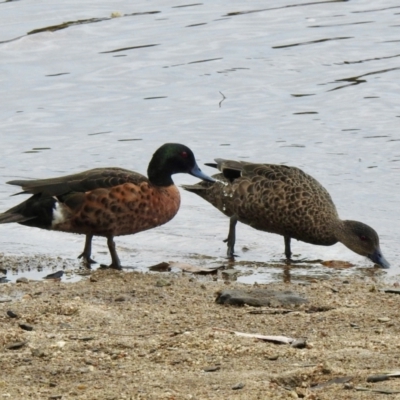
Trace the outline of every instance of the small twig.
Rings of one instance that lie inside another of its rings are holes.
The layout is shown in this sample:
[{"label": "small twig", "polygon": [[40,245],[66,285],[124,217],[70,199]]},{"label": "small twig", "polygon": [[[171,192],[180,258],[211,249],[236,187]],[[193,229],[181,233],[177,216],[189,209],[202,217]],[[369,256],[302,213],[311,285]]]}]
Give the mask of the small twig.
[{"label": "small twig", "polygon": [[219,103],[219,108],[221,108],[221,106],[222,102],[226,99],[225,95],[220,91],[219,92],[223,97],[223,98]]},{"label": "small twig", "polygon": [[305,339],[296,339],[284,336],[276,336],[255,334],[240,332],[223,328],[214,327],[211,329],[225,332],[232,333],[238,336],[252,338],[270,342],[281,343],[290,344],[294,343],[298,341],[305,345]]}]

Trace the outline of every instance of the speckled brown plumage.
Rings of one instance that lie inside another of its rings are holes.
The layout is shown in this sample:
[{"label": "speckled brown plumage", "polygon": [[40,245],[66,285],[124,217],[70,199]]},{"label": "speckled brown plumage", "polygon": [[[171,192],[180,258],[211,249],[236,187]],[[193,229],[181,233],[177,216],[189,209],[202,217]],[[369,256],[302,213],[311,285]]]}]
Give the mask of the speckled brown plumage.
[{"label": "speckled brown plumage", "polygon": [[148,168],[148,178],[138,173],[120,168],[100,168],[62,177],[39,180],[16,180],[7,183],[23,187],[23,193],[33,194],[29,199],[0,215],[0,223],[17,222],[24,225],[47,229],[86,235],[85,249],[81,255],[87,263],[91,264],[91,243],[94,235],[106,237],[112,260],[111,268],[121,268],[113,239],[116,236],[132,234],[150,229],[166,223],[176,215],[180,205],[180,195],[170,176],[179,172],[188,173],[203,179],[213,180],[201,172],[196,163],[192,151],[184,145],[170,143],[162,146],[155,152]]},{"label": "speckled brown plumage", "polygon": [[239,221],[259,230],[278,234],[284,236],[285,242],[285,255],[289,260],[291,256],[290,239],[292,238],[316,245],[332,245],[340,241],[352,250],[359,254],[367,256],[382,266],[388,266],[379,249],[379,238],[375,231],[368,226],[356,221],[341,221],[331,197],[325,188],[315,179],[298,168],[283,165],[259,164],[220,159],[216,159],[216,164],[207,164],[219,169],[222,173],[214,175],[215,183],[201,182],[195,185],[188,185],[182,186],[187,190],[195,193],[209,202],[226,215],[231,218],[230,229],[228,237],[228,255],[232,256],[234,252],[236,222]]}]

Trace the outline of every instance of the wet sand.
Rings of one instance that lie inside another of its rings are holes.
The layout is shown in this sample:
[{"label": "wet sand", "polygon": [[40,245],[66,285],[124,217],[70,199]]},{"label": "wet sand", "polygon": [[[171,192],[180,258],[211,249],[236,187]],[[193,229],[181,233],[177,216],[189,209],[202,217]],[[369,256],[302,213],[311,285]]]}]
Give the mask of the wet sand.
[{"label": "wet sand", "polygon": [[[378,390],[400,394],[400,377],[376,382],[367,382],[367,378],[398,369],[400,323],[398,319],[400,296],[394,293],[386,293],[380,290],[389,287],[396,290],[397,284],[384,284],[378,272],[370,277],[343,277],[305,283],[277,283],[253,286],[281,291],[291,290],[308,299],[309,303],[298,306],[266,308],[226,306],[215,303],[218,292],[228,288],[251,288],[252,286],[184,273],[145,273],[98,270],[78,282],[68,283],[57,281],[30,281],[26,283],[6,283],[0,285],[0,358],[1,362],[0,391],[2,398],[25,399],[285,399],[295,398],[316,399],[388,399]],[[306,348],[301,348],[235,335],[232,331],[306,339]]]}]

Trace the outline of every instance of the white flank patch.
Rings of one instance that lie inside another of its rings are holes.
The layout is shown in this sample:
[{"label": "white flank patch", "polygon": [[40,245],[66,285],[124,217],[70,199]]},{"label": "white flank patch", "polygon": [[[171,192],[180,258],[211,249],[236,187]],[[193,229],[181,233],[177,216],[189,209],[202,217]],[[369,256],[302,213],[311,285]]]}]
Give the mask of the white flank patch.
[{"label": "white flank patch", "polygon": [[65,221],[65,212],[64,207],[56,198],[56,203],[55,203],[53,211],[52,226],[54,228]]}]

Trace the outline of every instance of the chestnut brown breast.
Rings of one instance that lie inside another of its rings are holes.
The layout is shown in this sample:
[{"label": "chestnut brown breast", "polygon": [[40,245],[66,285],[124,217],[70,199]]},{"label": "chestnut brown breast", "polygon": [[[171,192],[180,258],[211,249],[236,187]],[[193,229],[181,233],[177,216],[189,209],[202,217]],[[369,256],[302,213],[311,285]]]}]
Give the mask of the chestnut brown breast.
[{"label": "chestnut brown breast", "polygon": [[137,184],[127,183],[109,188],[101,188],[80,194],[80,198],[71,203],[59,204],[64,218],[60,218],[60,221],[53,224],[53,229],[62,231],[103,236],[116,236],[132,234],[153,228],[164,224],[173,218],[179,209],[180,203],[180,195],[176,186],[161,187],[155,186],[148,182],[142,182]]}]

